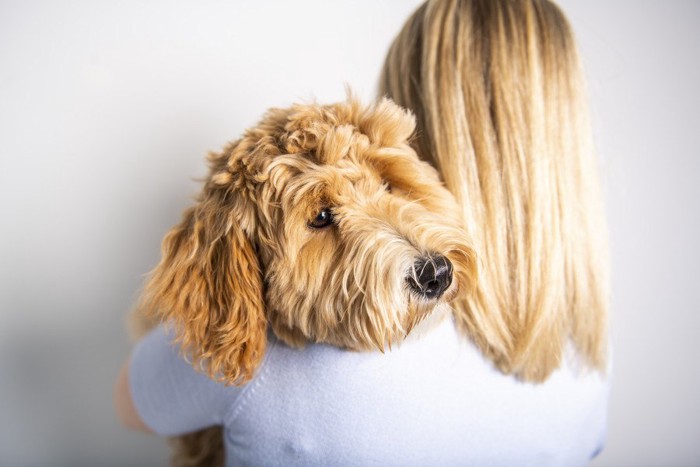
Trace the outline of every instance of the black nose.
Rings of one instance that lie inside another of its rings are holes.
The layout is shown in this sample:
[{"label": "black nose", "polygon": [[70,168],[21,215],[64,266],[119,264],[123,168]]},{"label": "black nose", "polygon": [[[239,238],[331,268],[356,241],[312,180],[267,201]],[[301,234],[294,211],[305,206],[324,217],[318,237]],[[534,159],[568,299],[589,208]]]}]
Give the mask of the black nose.
[{"label": "black nose", "polygon": [[450,285],[452,281],[453,265],[448,259],[441,255],[434,254],[420,259],[414,264],[414,268],[409,274],[407,280],[409,285],[413,291],[422,296],[429,299],[436,299],[440,297]]}]

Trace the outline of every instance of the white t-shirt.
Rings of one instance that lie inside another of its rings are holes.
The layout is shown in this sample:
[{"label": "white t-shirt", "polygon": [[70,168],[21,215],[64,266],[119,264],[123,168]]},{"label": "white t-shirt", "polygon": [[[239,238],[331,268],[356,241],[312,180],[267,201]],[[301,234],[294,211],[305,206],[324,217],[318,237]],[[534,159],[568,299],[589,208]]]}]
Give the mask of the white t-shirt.
[{"label": "white t-shirt", "polygon": [[426,334],[385,352],[358,353],[316,343],[301,350],[292,349],[271,335],[264,362],[251,382],[239,388],[216,383],[194,370],[181,356],[163,327],[156,328],[135,347],[130,366],[130,387],[135,406],[145,423],[160,435],[178,435],[212,425],[224,425],[227,465],[287,465],[508,466],[586,465],[602,448],[606,430],[607,382],[599,373],[578,371],[574,355],[568,355],[564,365],[543,384],[523,383],[494,369],[467,339],[461,336],[449,318]]}]

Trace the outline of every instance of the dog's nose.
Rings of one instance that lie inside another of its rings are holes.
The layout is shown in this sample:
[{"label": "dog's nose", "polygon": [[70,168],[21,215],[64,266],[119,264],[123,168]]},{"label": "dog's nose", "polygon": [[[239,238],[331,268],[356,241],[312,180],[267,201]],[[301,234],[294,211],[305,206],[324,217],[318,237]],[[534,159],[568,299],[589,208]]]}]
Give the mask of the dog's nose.
[{"label": "dog's nose", "polygon": [[440,297],[450,285],[452,281],[453,267],[452,263],[445,257],[441,255],[433,254],[431,256],[419,259],[414,265],[414,269],[409,275],[407,281],[412,290],[420,295],[429,299],[436,299]]}]

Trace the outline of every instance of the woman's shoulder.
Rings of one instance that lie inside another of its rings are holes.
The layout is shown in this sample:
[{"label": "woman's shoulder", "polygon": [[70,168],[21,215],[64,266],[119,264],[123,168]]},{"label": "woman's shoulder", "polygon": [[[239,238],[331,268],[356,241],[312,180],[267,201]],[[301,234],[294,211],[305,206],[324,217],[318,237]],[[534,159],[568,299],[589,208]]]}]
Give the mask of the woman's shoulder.
[{"label": "woman's shoulder", "polygon": [[571,358],[544,383],[536,384],[522,382],[495,369],[468,340],[461,336],[449,318],[423,335],[381,352],[351,352],[320,344],[311,344],[302,349],[293,349],[271,336],[266,360],[240,404],[226,422],[233,439],[266,439],[282,450],[277,455],[284,455],[284,446],[305,452],[308,463],[333,457],[357,460],[357,453],[373,447],[369,455],[391,463],[456,463],[470,458],[476,465],[498,459],[526,466],[529,460],[538,465],[580,463],[598,449],[604,434],[607,393],[607,383],[600,374],[580,371]]},{"label": "woman's shoulder", "polygon": [[[468,385],[475,390],[486,390],[481,388],[501,386],[506,390],[530,392],[538,391],[546,392],[572,385],[594,386],[607,384],[605,376],[596,371],[589,370],[583,365],[572,347],[566,350],[561,366],[544,383],[527,383],[499,371],[480,352],[469,338],[460,333],[453,319],[447,316],[410,335],[404,342],[388,345],[381,351],[360,352],[346,350],[324,344],[311,343],[301,348],[291,348],[272,334],[268,336],[268,350],[261,371],[267,378],[275,376],[301,381],[300,376],[328,382],[339,379],[345,384],[358,380],[372,380],[386,374],[398,375],[409,374],[414,378],[419,375],[424,377],[421,381],[426,384],[444,378],[449,378],[452,387],[458,384]],[[476,380],[479,384],[473,385]]]}]

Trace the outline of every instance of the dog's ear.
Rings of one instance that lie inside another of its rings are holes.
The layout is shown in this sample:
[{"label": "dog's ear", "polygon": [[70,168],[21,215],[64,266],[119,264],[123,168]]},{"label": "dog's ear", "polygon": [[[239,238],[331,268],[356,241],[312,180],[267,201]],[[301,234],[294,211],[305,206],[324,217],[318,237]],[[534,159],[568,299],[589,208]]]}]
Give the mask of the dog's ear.
[{"label": "dog's ear", "polygon": [[265,350],[267,329],[264,305],[262,272],[255,250],[248,236],[252,231],[251,223],[255,216],[251,204],[238,188],[217,181],[215,163],[212,159],[212,176],[205,186],[199,204],[185,212],[182,222],[169,231],[163,242],[162,258],[146,284],[141,303],[142,312],[156,314],[158,318],[172,325],[179,343],[190,359],[213,378],[229,383],[240,384],[250,379],[261,361]]}]

